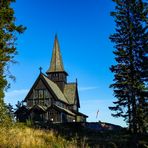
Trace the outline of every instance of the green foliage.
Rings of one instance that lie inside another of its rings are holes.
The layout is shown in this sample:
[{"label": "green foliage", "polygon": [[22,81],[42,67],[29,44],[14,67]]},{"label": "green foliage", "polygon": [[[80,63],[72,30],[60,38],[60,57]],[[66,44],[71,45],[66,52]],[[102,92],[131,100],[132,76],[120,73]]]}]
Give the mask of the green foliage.
[{"label": "green foliage", "polygon": [[18,101],[16,105],[16,110],[17,110],[23,106],[23,102],[22,101]]},{"label": "green foliage", "polygon": [[114,74],[114,83],[109,86],[113,88],[115,97],[117,98],[117,101],[113,102],[115,106],[109,109],[117,113],[111,114],[115,117],[123,117],[126,122],[128,123],[130,131],[135,133],[140,132],[146,132],[146,117],[148,113],[148,109],[147,105],[148,101],[148,74],[147,76],[148,70],[148,42],[147,38],[148,34],[148,28],[147,24],[148,14],[148,4],[140,0],[113,0],[116,4],[115,11],[110,14],[114,17],[116,25],[116,32],[110,36],[111,41],[116,44],[115,45],[116,50],[114,51],[116,63],[116,65],[112,65],[110,69]]},{"label": "green foliage", "polygon": [[110,142],[107,144],[107,148],[117,148],[116,144],[112,142]]},{"label": "green foliage", "polygon": [[6,105],[7,113],[11,120],[14,121],[14,111],[13,106],[9,103],[10,104]]},{"label": "green foliage", "polygon": [[1,126],[5,125],[5,127],[9,127],[13,124],[12,119],[7,108],[6,104],[3,102],[1,102],[0,105],[0,125],[3,125]]},{"label": "green foliage", "polygon": [[139,147],[142,148],[148,148],[148,146],[146,142],[144,141],[139,141]]},{"label": "green foliage", "polygon": [[33,127],[33,123],[32,120],[28,119],[26,122],[26,125],[29,127]]},{"label": "green foliage", "polygon": [[14,16],[14,11],[10,4],[13,2],[15,2],[15,0],[1,0],[0,3],[0,121],[3,121],[6,116],[6,108],[3,106],[5,106],[3,102],[4,95],[4,91],[5,89],[10,87],[9,82],[8,84],[7,78],[11,78],[14,79],[14,77],[9,71],[9,63],[12,62],[14,63],[14,57],[17,53],[16,47],[17,35],[23,33],[26,28],[21,25],[16,25],[15,22],[16,18]]}]

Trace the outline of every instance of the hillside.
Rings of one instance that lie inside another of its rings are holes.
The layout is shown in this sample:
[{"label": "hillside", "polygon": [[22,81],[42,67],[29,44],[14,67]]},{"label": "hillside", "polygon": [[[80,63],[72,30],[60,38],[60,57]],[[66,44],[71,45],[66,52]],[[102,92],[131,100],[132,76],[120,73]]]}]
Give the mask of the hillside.
[{"label": "hillside", "polygon": [[8,127],[0,126],[0,147],[5,148],[10,148],[8,147],[15,148],[17,147],[22,148],[48,148],[64,148],[66,147],[71,148],[75,148],[76,146],[76,145],[75,141],[68,141],[60,136],[58,136],[51,130],[44,130],[31,128],[26,126],[22,124],[18,124],[11,127]]},{"label": "hillside", "polygon": [[[86,125],[77,123],[52,124],[49,126],[44,127],[34,126],[17,123],[11,126],[0,126],[0,148],[10,148],[17,148],[15,147],[24,148],[77,148],[88,148],[86,147],[95,148],[128,148],[135,148],[134,144],[138,144],[137,148],[147,148],[148,144],[148,136],[147,134],[143,135],[133,135],[129,134],[127,130],[122,128],[117,128],[110,130],[110,128],[108,129],[100,129],[99,125],[98,125],[99,129],[97,131],[95,126],[100,123],[86,123]],[[106,124],[113,127],[115,125],[108,124]]]}]

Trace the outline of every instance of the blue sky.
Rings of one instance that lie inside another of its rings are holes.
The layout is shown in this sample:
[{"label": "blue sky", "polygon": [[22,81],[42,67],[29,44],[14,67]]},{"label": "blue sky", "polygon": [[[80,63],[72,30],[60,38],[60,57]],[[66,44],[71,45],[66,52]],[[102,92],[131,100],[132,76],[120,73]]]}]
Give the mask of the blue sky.
[{"label": "blue sky", "polygon": [[[65,69],[69,73],[68,81],[72,82],[78,79],[79,93],[81,106],[80,111],[88,115],[89,116],[88,121],[97,121],[99,120],[125,126],[125,124],[122,119],[118,119],[111,117],[111,112],[107,107],[112,105],[112,101],[116,99],[113,96],[113,92],[109,87],[113,79],[113,75],[108,68],[114,63],[113,46],[109,39],[109,35],[113,33],[115,25],[113,19],[110,15],[110,11],[114,10],[114,3],[110,0],[38,0],[18,0],[12,5],[15,10],[16,22],[18,24],[22,24],[27,27],[27,29],[24,34],[18,37],[17,46],[19,54],[14,58],[19,63],[11,66],[10,70],[16,77],[16,82],[11,82],[11,88],[6,93],[5,101],[14,104],[19,100],[23,99],[39,74],[39,68],[41,65],[44,73],[48,69],[52,52],[54,37],[57,32]],[[96,114],[99,108],[99,114],[96,119]]]}]

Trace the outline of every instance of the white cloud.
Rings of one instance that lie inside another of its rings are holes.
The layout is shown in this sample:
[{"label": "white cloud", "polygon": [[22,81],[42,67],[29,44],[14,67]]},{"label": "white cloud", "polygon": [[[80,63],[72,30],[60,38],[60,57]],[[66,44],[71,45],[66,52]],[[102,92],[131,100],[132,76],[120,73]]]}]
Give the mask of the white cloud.
[{"label": "white cloud", "polygon": [[27,95],[28,91],[27,89],[21,89],[19,90],[14,90],[7,92],[5,92],[5,98],[4,98],[6,103],[12,103],[10,104],[14,105],[18,102],[16,101],[22,101],[26,95]]},{"label": "white cloud", "polygon": [[99,87],[92,86],[88,86],[90,87],[79,87],[79,91],[83,91],[94,90],[98,88]]}]

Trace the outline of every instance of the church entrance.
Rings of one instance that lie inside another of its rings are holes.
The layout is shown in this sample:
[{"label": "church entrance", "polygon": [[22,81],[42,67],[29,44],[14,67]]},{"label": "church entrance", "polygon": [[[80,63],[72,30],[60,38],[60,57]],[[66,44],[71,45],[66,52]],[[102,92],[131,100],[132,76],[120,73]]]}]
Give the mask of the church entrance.
[{"label": "church entrance", "polygon": [[39,122],[43,121],[43,114],[40,113],[40,114],[36,112],[34,112],[33,117],[33,121],[38,121]]},{"label": "church entrance", "polygon": [[44,119],[45,113],[46,112],[37,106],[33,108],[32,109],[30,115],[31,115],[31,119],[36,122],[36,121],[38,122],[42,122],[46,119]]},{"label": "church entrance", "polygon": [[62,122],[67,122],[67,117],[65,113],[62,113]]}]

